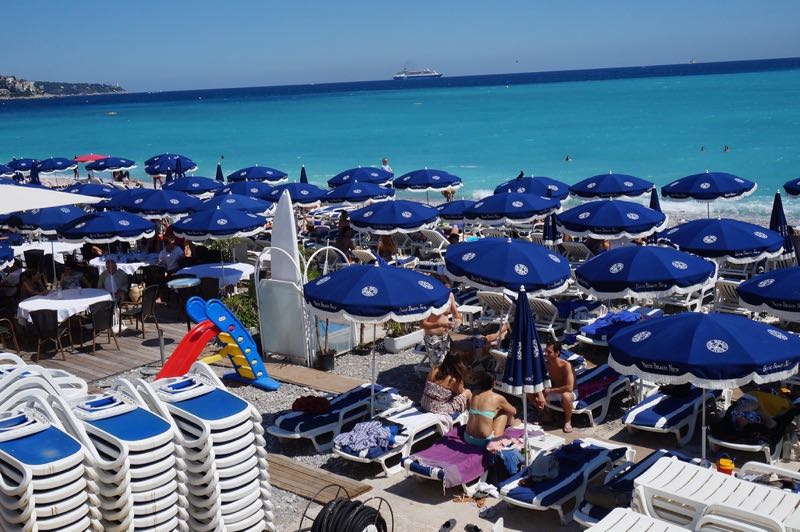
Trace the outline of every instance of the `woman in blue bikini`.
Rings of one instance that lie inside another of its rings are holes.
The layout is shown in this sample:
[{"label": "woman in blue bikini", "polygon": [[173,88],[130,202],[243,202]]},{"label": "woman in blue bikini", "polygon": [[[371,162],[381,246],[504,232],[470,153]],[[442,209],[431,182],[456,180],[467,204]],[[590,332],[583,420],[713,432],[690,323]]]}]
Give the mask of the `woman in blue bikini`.
[{"label": "woman in blue bikini", "polygon": [[493,438],[502,436],[507,426],[516,426],[522,422],[514,418],[517,412],[515,408],[501,395],[493,391],[495,381],[494,376],[486,372],[481,372],[475,375],[475,389],[469,403],[469,418],[464,434],[464,439],[468,444],[481,447],[485,447]]}]

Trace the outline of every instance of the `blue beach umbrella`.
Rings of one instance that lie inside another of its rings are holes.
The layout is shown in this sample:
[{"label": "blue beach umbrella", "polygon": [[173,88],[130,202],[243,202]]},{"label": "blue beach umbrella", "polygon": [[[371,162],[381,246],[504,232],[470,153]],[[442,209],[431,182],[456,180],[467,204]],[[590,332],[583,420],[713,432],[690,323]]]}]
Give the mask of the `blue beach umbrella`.
[{"label": "blue beach umbrella", "polygon": [[38,160],[30,158],[15,158],[8,162],[6,166],[10,168],[15,172],[19,172],[26,176],[30,172],[38,161]]},{"label": "blue beach umbrella", "polygon": [[131,242],[144,238],[152,238],[155,233],[154,223],[137,215],[124,212],[103,211],[91,213],[71,221],[58,229],[58,235],[61,240],[74,243],[90,243],[105,244],[119,241],[126,242]]},{"label": "blue beach umbrella", "polygon": [[136,168],[135,161],[120,157],[107,157],[88,163],[85,169],[97,172],[129,171]]},{"label": "blue beach umbrella", "polygon": [[[179,157],[175,159],[174,177],[180,178],[185,176],[185,171],[183,167],[183,163],[180,157]],[[167,182],[171,181],[171,175],[168,171],[167,176]]]},{"label": "blue beach umbrella", "polygon": [[253,236],[261,232],[265,229],[266,218],[234,208],[222,208],[217,207],[202,210],[189,215],[177,221],[173,226],[174,231],[177,236],[194,241],[202,241],[212,239],[240,238]]},{"label": "blue beach umbrella", "polygon": [[163,185],[162,189],[172,191],[185,193],[191,195],[201,195],[211,192],[215,192],[223,188],[223,185],[217,181],[206,177],[194,176],[189,176],[176,179]]},{"label": "blue beach umbrella", "polygon": [[393,188],[400,190],[425,191],[423,192],[449,190],[456,190],[462,186],[462,182],[461,178],[445,171],[425,168],[413,171],[393,179]]},{"label": "blue beach umbrella", "polygon": [[286,183],[275,187],[269,194],[267,199],[277,202],[280,198],[284,190],[288,191],[293,204],[301,205],[306,207],[311,206],[318,205],[326,191],[316,185],[305,183]]},{"label": "blue beach umbrella", "polygon": [[[734,389],[754,381],[758,384],[773,382],[789,378],[797,372],[800,355],[800,337],[742,316],[729,314],[684,312],[680,314],[647,320],[626,327],[617,332],[609,341],[610,353],[608,362],[611,367],[622,374],[638,376],[647,381],[669,384],[690,384],[707,389]],[[705,459],[706,424],[703,407],[702,455]]]},{"label": "blue beach umbrella", "polygon": [[16,213],[11,218],[8,223],[9,227],[23,234],[34,234],[55,235],[59,227],[88,213],[79,207],[68,205],[58,207],[52,207],[41,209],[33,209]]},{"label": "blue beach umbrella", "polygon": [[234,209],[242,211],[251,214],[262,215],[271,211],[274,206],[273,202],[252,197],[228,193],[219,195],[204,201],[195,209],[197,211],[221,208],[227,211]]},{"label": "blue beach umbrella", "polygon": [[[726,200],[737,200],[750,195],[757,190],[757,184],[753,182],[728,173],[707,171],[703,173],[690,175],[672,182],[662,187],[661,192],[662,197],[678,201],[694,201],[711,202],[719,199]],[[710,206],[707,204],[707,215],[710,216]]]},{"label": "blue beach umbrella", "polygon": [[769,226],[770,230],[780,234],[783,239],[783,253],[788,256],[794,255],[794,244],[792,239],[793,229],[788,225],[784,210],[780,193],[776,192],[774,197]]},{"label": "blue beach umbrella", "polygon": [[178,154],[165,153],[152,157],[145,161],[145,172],[149,175],[158,175],[177,174],[180,169],[180,173],[191,172],[197,170],[197,165],[188,157]]},{"label": "blue beach umbrella", "polygon": [[228,175],[227,178],[228,182],[247,181],[265,181],[272,184],[277,184],[286,182],[288,174],[282,171],[268,167],[256,165],[238,170]]},{"label": "blue beach umbrella", "polygon": [[260,199],[269,199],[269,195],[275,187],[262,182],[256,181],[241,181],[236,182],[230,183],[216,191],[214,195],[231,194],[229,193],[252,197]]},{"label": "blue beach umbrella", "polygon": [[640,196],[655,188],[653,183],[634,176],[609,172],[609,173],[594,176],[581,181],[569,187],[570,193],[583,198],[603,198],[632,197]]},{"label": "blue beach umbrella", "polygon": [[197,209],[201,206],[200,200],[182,192],[160,189],[156,190],[148,189],[132,189],[121,192],[106,202],[103,206],[110,209],[118,209],[137,214],[149,219],[160,219],[166,216],[178,216],[186,214]]},{"label": "blue beach umbrella", "polygon": [[380,168],[370,167],[359,167],[346,170],[336,175],[327,181],[328,186],[332,188],[352,182],[371,183],[381,185],[387,185],[391,183],[393,176],[394,175]]},{"label": "blue beach umbrella", "polygon": [[546,246],[553,247],[562,243],[563,239],[562,234],[558,231],[558,227],[556,221],[555,214],[551,214],[545,219],[543,231],[543,242]]},{"label": "blue beach umbrella", "polygon": [[308,180],[306,170],[304,164],[301,168],[300,176],[299,181],[301,183],[308,183]]},{"label": "blue beach umbrella", "polygon": [[612,249],[593,257],[575,270],[575,277],[579,288],[584,292],[603,300],[623,298],[656,298],[665,297],[675,294],[687,294],[712,288],[716,282],[717,272],[716,264],[700,257],[666,247],[630,245]]},{"label": "blue beach umbrella", "polygon": [[412,233],[428,227],[435,223],[438,218],[438,211],[434,208],[418,202],[402,200],[394,201],[381,201],[349,212],[351,225],[355,230],[365,232],[382,235],[397,233]]},{"label": "blue beach umbrella", "polygon": [[31,168],[29,174],[29,183],[32,185],[42,185],[39,177],[39,173],[36,163]]},{"label": "blue beach umbrella", "polygon": [[649,208],[658,212],[662,212],[662,211],[658,194],[657,189],[653,188],[651,191],[649,203]]},{"label": "blue beach umbrella", "polygon": [[794,322],[800,322],[800,267],[793,267],[771,271],[752,278],[738,285],[736,289],[743,306],[757,312],[766,312],[781,319]]},{"label": "blue beach umbrella", "polygon": [[11,266],[14,262],[15,256],[13,248],[9,247],[5,245],[0,245],[0,269],[4,269]]},{"label": "blue beach umbrella", "polygon": [[97,183],[78,183],[70,186],[64,189],[64,192],[78,194],[95,197],[110,198],[123,191],[111,186]]},{"label": "blue beach umbrella", "polygon": [[216,181],[223,184],[225,183],[225,180],[221,165],[222,164],[218,162],[217,164],[215,178]]},{"label": "blue beach umbrella", "polygon": [[15,174],[14,170],[8,166],[0,164],[0,178],[13,178]]},{"label": "blue beach umbrella", "polygon": [[505,182],[497,186],[494,190],[494,194],[510,192],[533,194],[533,195],[545,197],[551,197],[562,201],[569,196],[569,189],[568,185],[560,181],[548,177],[540,176],[533,177],[519,177]]},{"label": "blue beach umbrella", "polygon": [[757,225],[733,219],[703,219],[693,220],[676,226],[662,233],[659,240],[674,245],[680,250],[704,257],[739,264],[745,264],[779,256],[783,251],[783,238],[779,234]]},{"label": "blue beach umbrella", "polygon": [[445,255],[446,274],[454,279],[479,288],[494,291],[503,290],[514,293],[522,285],[530,296],[545,297],[561,293],[567,289],[571,278],[571,274],[568,259],[543,246],[522,240],[499,238],[483,238],[478,240],[449,245]]},{"label": "blue beach umbrella", "polygon": [[794,179],[787,182],[783,186],[787,193],[792,196],[800,196],[800,178]]},{"label": "blue beach umbrella", "polygon": [[637,203],[619,200],[596,200],[574,207],[557,215],[556,220],[561,230],[574,236],[590,237],[597,239],[643,238],[663,229],[667,223],[666,215]]},{"label": "blue beach umbrella", "polygon": [[363,203],[369,200],[381,200],[390,198],[394,196],[395,190],[368,183],[362,183],[354,182],[338,186],[326,192],[322,198],[322,202],[333,204],[356,204]]},{"label": "blue beach umbrella", "polygon": [[476,202],[471,200],[456,200],[440,204],[436,208],[439,212],[439,218],[450,222],[463,223],[464,221],[464,211],[469,208],[473,207]]},{"label": "blue beach umbrella", "polygon": [[465,219],[470,222],[491,225],[521,225],[528,224],[536,220],[540,220],[553,213],[559,208],[560,204],[558,199],[536,196],[532,194],[511,192],[512,193],[500,193],[481,199],[472,206],[464,211]]}]

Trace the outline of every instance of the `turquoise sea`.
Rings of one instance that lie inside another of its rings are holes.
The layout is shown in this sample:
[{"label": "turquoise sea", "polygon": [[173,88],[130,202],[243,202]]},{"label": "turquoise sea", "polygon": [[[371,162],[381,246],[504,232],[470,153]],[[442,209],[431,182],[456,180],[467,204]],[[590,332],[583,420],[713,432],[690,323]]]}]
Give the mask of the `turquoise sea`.
[{"label": "turquoise sea", "polygon": [[[743,201],[721,203],[715,212],[759,219],[768,213],[772,195],[783,182],[800,175],[800,69],[790,69],[719,74],[698,72],[609,79],[527,81],[519,75],[487,77],[480,83],[458,83],[472,78],[444,78],[432,84],[393,82],[334,84],[320,87],[241,89],[69,98],[54,100],[0,102],[0,162],[16,157],[71,156],[92,151],[131,158],[141,163],[133,174],[144,179],[142,160],[160,152],[179,152],[197,161],[200,175],[212,176],[221,154],[226,174],[242,167],[259,164],[285,170],[296,179],[301,164],[305,164],[311,180],[323,185],[326,179],[344,169],[360,165],[375,165],[386,155],[397,174],[423,167],[439,168],[462,176],[465,186],[457,195],[467,197],[489,194],[495,185],[523,170],[528,174],[549,176],[569,183],[610,170],[650,179],[660,185],[688,174],[708,170],[730,172],[759,182],[757,194]],[[705,212],[705,206],[681,203],[664,208],[682,216]],[[800,223],[800,199],[785,199],[792,223]]]}]

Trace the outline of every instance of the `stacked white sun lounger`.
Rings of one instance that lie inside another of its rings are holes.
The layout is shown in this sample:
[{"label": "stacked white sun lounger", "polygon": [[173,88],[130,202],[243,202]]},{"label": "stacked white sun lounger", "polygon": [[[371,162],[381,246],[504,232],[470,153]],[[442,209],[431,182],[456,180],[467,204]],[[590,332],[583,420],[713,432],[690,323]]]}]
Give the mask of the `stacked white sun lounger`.
[{"label": "stacked white sun lounger", "polygon": [[270,487],[261,417],[251,405],[228,392],[212,370],[202,363],[196,363],[186,376],[159,380],[151,384],[139,379],[134,386],[152,409],[168,419],[174,428],[181,458],[182,479],[185,483],[190,530],[199,532],[215,530],[275,530],[272,505],[269,499]]},{"label": "stacked white sun lounger", "polygon": [[24,530],[52,530],[67,531],[102,530],[99,520],[99,515],[90,501],[91,491],[88,487],[84,449],[81,444],[61,429],[54,413],[44,402],[38,405],[33,403],[0,413],[0,527],[3,531]]}]

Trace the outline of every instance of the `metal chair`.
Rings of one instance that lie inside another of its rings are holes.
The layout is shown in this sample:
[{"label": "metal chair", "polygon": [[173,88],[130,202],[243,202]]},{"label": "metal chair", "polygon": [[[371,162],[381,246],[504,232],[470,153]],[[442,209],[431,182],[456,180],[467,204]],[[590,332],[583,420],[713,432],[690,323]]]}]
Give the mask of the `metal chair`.
[{"label": "metal chair", "polygon": [[156,299],[158,290],[158,285],[152,285],[146,287],[142,294],[142,297],[139,305],[127,308],[125,308],[125,302],[120,309],[120,331],[122,320],[126,318],[135,320],[136,326],[136,330],[138,330],[138,324],[141,323],[143,339],[146,337],[145,330],[145,322],[148,318],[152,318],[157,330],[159,326],[156,315],[155,310]]},{"label": "metal chair", "polygon": [[99,334],[106,332],[108,345],[110,345],[112,337],[118,351],[120,349],[116,336],[113,330],[113,325],[114,301],[103,301],[92,304],[89,309],[90,314],[88,323],[81,323],[81,346],[84,342],[83,335],[84,331],[92,333],[92,355],[96,350],[96,339]]},{"label": "metal chair", "polygon": [[41,353],[41,348],[44,343],[51,340],[56,346],[57,350],[61,352],[62,359],[66,360],[64,352],[64,347],[61,338],[68,334],[71,348],[72,344],[72,338],[71,331],[66,321],[63,323],[58,323],[58,315],[56,310],[48,309],[43,309],[31,312],[30,317],[33,333],[37,338],[37,350],[34,361],[38,361]]},{"label": "metal chair", "polygon": [[31,249],[24,251],[23,256],[24,256],[26,269],[38,270],[41,262],[45,252],[41,249]]},{"label": "metal chair", "polygon": [[14,325],[12,320],[7,318],[0,318],[0,340],[2,343],[4,351],[8,349],[6,341],[6,337],[10,337],[12,341],[17,354],[20,354],[20,350],[15,330]]}]

